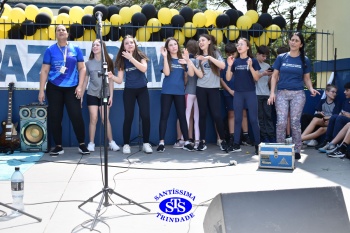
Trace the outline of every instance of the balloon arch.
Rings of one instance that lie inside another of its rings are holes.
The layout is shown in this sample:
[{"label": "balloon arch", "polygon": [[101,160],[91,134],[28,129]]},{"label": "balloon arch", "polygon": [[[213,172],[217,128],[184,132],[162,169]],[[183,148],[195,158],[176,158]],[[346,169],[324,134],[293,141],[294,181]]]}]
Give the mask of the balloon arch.
[{"label": "balloon arch", "polygon": [[212,10],[207,10],[203,12],[199,10],[194,10],[189,7],[184,7],[179,11],[175,9],[163,8],[157,10],[152,4],[145,4],[144,6],[134,5],[127,7],[107,6],[100,4],[83,8],[79,6],[68,7],[64,6],[59,9],[57,17],[55,16],[50,8],[46,7],[39,8],[34,5],[27,5],[20,3],[12,7],[7,4],[4,5],[4,12],[0,19],[0,39],[52,40],[55,40],[55,27],[59,24],[63,24],[69,29],[71,40],[84,41],[93,41],[96,37],[96,19],[93,15],[99,10],[103,15],[102,37],[106,40],[118,41],[128,33],[136,37],[138,41],[162,41],[166,38],[172,36],[178,39],[181,45],[185,43],[189,38],[197,39],[200,34],[206,33],[215,36],[218,44],[222,42],[234,42],[240,37],[249,38],[251,42],[258,46],[263,45],[268,45],[277,39],[281,36],[281,31],[286,25],[285,19],[279,15],[273,18],[270,14],[266,13],[259,14],[253,10],[249,10],[244,14],[240,11],[232,9],[223,12]]}]

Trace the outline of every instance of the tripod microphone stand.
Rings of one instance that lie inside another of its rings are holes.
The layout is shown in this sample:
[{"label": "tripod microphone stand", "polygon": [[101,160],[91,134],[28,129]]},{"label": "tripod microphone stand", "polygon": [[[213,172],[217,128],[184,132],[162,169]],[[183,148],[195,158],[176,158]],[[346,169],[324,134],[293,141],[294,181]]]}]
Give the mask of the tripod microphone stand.
[{"label": "tripod microphone stand", "polygon": [[78,206],[79,209],[88,202],[92,202],[94,198],[101,194],[102,196],[95,214],[93,222],[91,226],[90,231],[92,231],[97,221],[98,215],[101,210],[102,204],[106,207],[110,205],[109,200],[109,195],[114,194],[126,200],[130,203],[134,204],[150,212],[150,209],[147,208],[138,203],[137,203],[130,199],[116,192],[108,186],[108,153],[107,122],[107,104],[108,98],[106,95],[105,85],[106,87],[108,80],[107,75],[108,69],[107,63],[105,57],[102,36],[102,18],[103,14],[99,11],[94,14],[98,21],[98,28],[97,33],[100,41],[101,47],[101,71],[99,74],[102,78],[102,93],[104,120],[104,177],[105,177],[104,181],[104,185],[103,189]]},{"label": "tripod microphone stand", "polygon": [[35,219],[39,222],[43,221],[42,220],[41,218],[36,217],[21,210],[15,208],[9,205],[5,204],[1,202],[0,201],[0,205],[8,208],[15,211],[30,217]]}]

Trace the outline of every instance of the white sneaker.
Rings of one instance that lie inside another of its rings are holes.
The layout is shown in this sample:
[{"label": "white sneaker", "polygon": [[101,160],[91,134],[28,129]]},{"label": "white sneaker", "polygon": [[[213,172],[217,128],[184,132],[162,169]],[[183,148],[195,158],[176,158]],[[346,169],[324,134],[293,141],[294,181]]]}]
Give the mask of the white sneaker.
[{"label": "white sneaker", "polygon": [[302,142],[304,144],[302,145],[307,145],[311,140],[306,140]]},{"label": "white sneaker", "polygon": [[183,147],[185,143],[182,139],[178,139],[173,146],[173,148],[183,148]]},{"label": "white sneaker", "polygon": [[217,139],[217,146],[221,146],[222,139],[221,141],[221,139]]},{"label": "white sneaker", "polygon": [[293,140],[292,137],[289,137],[285,139],[285,143],[288,144],[292,144]]},{"label": "white sneaker", "polygon": [[197,149],[199,144],[199,139],[198,141],[196,140],[194,144],[194,149],[198,150]]},{"label": "white sneaker", "polygon": [[313,140],[310,140],[307,144],[307,146],[312,147],[314,147],[318,145],[318,144],[317,140],[311,139]]},{"label": "white sneaker", "polygon": [[123,147],[123,153],[126,154],[130,154],[131,152],[130,146],[127,144],[126,143]]},{"label": "white sneaker", "polygon": [[146,154],[150,154],[153,153],[153,150],[150,144],[148,143],[143,143],[143,150]]},{"label": "white sneaker", "polygon": [[95,144],[91,142],[87,145],[89,146],[86,148],[90,151],[95,151]]},{"label": "white sneaker", "polygon": [[110,143],[109,141],[109,149],[113,151],[119,151],[120,149],[120,147],[116,144],[114,140],[113,139]]}]

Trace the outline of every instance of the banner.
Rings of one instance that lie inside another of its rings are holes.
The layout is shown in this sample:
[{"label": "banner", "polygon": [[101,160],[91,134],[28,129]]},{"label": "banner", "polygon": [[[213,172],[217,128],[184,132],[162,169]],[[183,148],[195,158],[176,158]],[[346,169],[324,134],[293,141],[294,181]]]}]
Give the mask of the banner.
[{"label": "banner", "polygon": [[[15,82],[16,88],[39,89],[40,74],[44,53],[47,47],[57,42],[55,41],[22,40],[4,39],[0,41],[0,88],[7,88],[10,82]],[[146,76],[148,80],[148,88],[161,88],[163,75],[160,70],[160,67],[163,62],[163,58],[160,53],[160,47],[164,46],[165,42],[138,42],[137,45],[149,58]],[[83,53],[85,61],[87,61],[91,51],[92,42],[70,41],[80,47]],[[114,61],[120,47],[121,41],[116,42],[110,41],[106,43],[108,52],[113,61]],[[120,84],[115,84],[115,88],[124,88],[124,83]],[[114,73],[118,73],[116,69]]]}]

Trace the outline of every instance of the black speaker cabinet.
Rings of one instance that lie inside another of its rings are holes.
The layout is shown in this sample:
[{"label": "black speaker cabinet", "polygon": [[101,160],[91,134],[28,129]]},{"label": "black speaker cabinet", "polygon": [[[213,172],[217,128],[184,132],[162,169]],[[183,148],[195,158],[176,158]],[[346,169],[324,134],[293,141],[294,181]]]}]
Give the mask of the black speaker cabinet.
[{"label": "black speaker cabinet", "polygon": [[29,104],[31,105],[20,106],[20,113],[19,111],[20,119],[20,124],[21,146],[21,152],[39,151],[48,152],[47,129],[47,105],[33,104]]},{"label": "black speaker cabinet", "polygon": [[349,233],[350,231],[348,215],[341,187],[337,186],[333,187],[308,188],[300,189],[248,192],[219,194],[214,198],[209,206],[205,216],[203,225],[205,233],[270,233],[274,232],[289,233],[328,233],[332,232],[343,233]]}]

